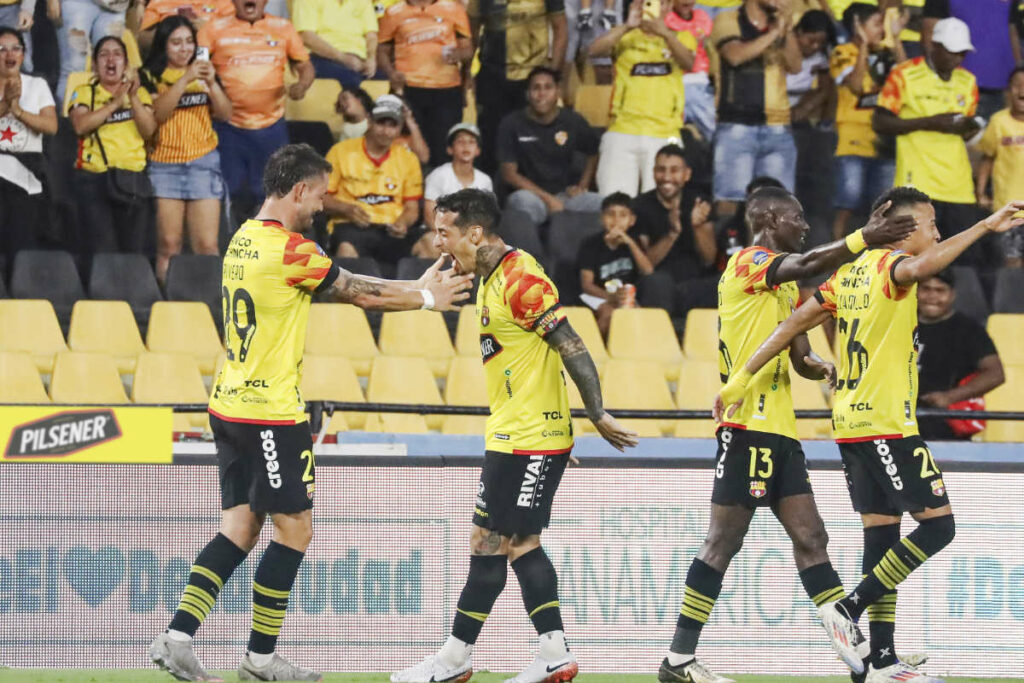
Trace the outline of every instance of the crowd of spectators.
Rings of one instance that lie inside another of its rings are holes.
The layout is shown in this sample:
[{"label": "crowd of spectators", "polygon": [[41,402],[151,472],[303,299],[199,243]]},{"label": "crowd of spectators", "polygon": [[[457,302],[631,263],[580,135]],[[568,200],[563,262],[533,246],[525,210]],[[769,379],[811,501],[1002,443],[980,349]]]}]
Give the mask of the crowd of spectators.
[{"label": "crowd of spectators", "polygon": [[[1021,64],[1024,3],[1001,0],[656,0],[465,0],[148,0],[0,0],[0,239],[8,267],[19,249],[59,246],[86,255],[110,250],[148,253],[162,282],[172,257],[183,250],[216,255],[230,232],[262,201],[262,165],[289,138],[285,102],[304,99],[316,78],[336,80],[342,86],[335,107],[340,135],[325,154],[333,167],[319,238],[332,257],[375,259],[387,272],[406,256],[432,257],[433,204],[440,195],[465,187],[493,189],[541,249],[564,239],[580,245],[573,273],[558,284],[595,310],[604,328],[614,307],[639,304],[666,307],[679,321],[691,307],[714,307],[718,274],[731,254],[750,241],[741,207],[752,187],[780,185],[800,197],[812,227],[811,242],[841,237],[857,226],[871,200],[892,183],[914,185],[935,198],[939,231],[946,238],[974,223],[984,209],[1024,196],[1024,71]],[[985,277],[999,267],[1023,265],[1024,233],[972,249],[965,259]],[[597,129],[572,107],[579,81],[612,84],[609,126]],[[68,188],[72,217],[58,217],[54,171],[62,125],[76,138]],[[365,80],[386,81],[389,94],[370,97]],[[583,216],[582,235],[573,234],[560,214]],[[475,119],[464,120],[467,101],[475,101]]]}]

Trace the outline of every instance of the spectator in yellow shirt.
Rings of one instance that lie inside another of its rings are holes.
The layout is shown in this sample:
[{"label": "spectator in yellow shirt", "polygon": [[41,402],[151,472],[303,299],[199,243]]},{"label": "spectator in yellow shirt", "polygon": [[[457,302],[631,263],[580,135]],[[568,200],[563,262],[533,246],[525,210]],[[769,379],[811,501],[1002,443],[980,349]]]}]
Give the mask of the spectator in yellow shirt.
[{"label": "spectator in yellow shirt", "polygon": [[358,86],[364,78],[371,78],[377,71],[378,22],[373,3],[369,0],[301,0],[293,4],[293,22],[304,44],[312,54],[312,61],[318,77],[336,79],[344,88]]},{"label": "spectator in yellow shirt", "polygon": [[[976,196],[979,206],[989,210],[994,206],[1002,206],[1010,201],[1024,196],[1024,67],[1018,67],[1011,73],[1008,86],[1009,94],[1009,107],[998,112],[991,119],[979,143],[978,147],[984,156],[978,167],[976,185]],[[1024,264],[1024,230],[1019,227],[1004,234],[1003,239],[1007,266],[1020,267]],[[987,192],[990,178],[992,182],[992,195]]]}]

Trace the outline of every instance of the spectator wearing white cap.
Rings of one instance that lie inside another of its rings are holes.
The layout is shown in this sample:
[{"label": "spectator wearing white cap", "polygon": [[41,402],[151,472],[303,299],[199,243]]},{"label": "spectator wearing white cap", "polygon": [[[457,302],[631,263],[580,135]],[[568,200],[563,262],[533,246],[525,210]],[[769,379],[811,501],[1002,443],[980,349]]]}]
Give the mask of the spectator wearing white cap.
[{"label": "spectator wearing white cap", "polygon": [[978,133],[979,125],[974,116],[978,101],[978,91],[975,76],[960,66],[966,54],[973,49],[969,30],[963,20],[948,18],[935,23],[930,54],[907,61],[892,69],[882,90],[872,120],[873,128],[878,134],[897,136],[895,186],[910,185],[928,194],[933,200],[939,232],[944,239],[974,224],[976,211],[971,167],[965,141]]}]

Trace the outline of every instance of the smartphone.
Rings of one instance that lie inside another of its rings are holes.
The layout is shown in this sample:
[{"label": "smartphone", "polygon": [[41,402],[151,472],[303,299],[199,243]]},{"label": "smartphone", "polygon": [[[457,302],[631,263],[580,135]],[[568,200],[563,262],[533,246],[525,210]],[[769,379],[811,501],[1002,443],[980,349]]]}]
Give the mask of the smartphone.
[{"label": "smartphone", "polygon": [[660,17],[661,9],[661,4],[660,0],[643,0],[643,9],[642,16],[649,18],[656,18]]},{"label": "smartphone", "polygon": [[210,57],[210,51],[208,47],[200,46],[196,48],[195,59],[198,61],[209,61]]}]

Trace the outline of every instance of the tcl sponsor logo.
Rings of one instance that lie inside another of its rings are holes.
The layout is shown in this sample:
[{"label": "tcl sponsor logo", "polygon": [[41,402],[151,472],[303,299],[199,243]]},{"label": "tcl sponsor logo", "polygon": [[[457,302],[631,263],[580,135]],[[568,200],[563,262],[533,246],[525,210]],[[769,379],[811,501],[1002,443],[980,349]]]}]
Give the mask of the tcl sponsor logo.
[{"label": "tcl sponsor logo", "polygon": [[5,457],[12,458],[50,457],[68,455],[118,438],[122,436],[120,427],[112,410],[108,410],[64,412],[15,427],[5,449]]},{"label": "tcl sponsor logo", "polygon": [[903,490],[903,483],[900,477],[896,466],[893,461],[890,448],[885,440],[874,440],[876,451],[883,465],[885,465],[885,473],[889,476],[895,490]]},{"label": "tcl sponsor logo", "polygon": [[264,457],[266,461],[266,469],[270,486],[275,489],[279,489],[282,485],[282,479],[279,471],[280,467],[273,430],[268,430],[261,431],[260,436],[263,441],[262,445]]}]

